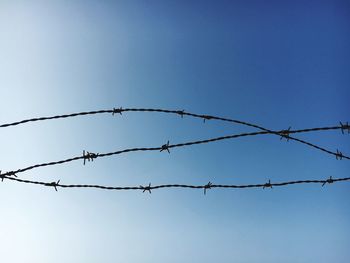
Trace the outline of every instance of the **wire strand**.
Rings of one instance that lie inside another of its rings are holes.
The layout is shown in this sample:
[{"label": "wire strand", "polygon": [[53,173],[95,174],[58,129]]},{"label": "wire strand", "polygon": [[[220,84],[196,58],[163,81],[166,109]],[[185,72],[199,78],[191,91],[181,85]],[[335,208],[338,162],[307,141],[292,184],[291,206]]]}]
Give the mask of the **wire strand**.
[{"label": "wire strand", "polygon": [[[34,118],[22,120],[17,122],[2,124],[0,128],[3,128],[11,126],[15,126],[31,122],[59,119],[64,118],[68,118],[80,116],[101,114],[108,113],[112,113],[113,115],[116,113],[122,114],[124,112],[154,112],[172,114],[180,115],[181,117],[188,116],[205,120],[216,120],[244,125],[266,131],[270,133],[278,133],[278,132],[270,130],[258,125],[234,119],[227,118],[210,115],[206,115],[187,112],[183,110],[174,110],[151,108],[117,108],[112,109],[92,111],[88,111],[68,114],[51,116]],[[350,128],[348,124],[341,125],[339,126],[335,126],[316,128],[307,129],[295,131],[294,133],[299,133],[319,131],[346,129]]]},{"label": "wire strand", "polygon": [[[0,128],[19,125],[24,123],[40,121],[74,117],[79,116],[101,114],[105,113],[120,114],[124,112],[154,112],[172,114],[180,115],[181,117],[188,116],[205,120],[216,120],[233,123],[239,124],[259,129],[268,133],[277,135],[288,140],[293,140],[311,147],[332,155],[339,159],[345,158],[346,159],[350,159],[339,152],[333,152],[324,148],[300,139],[290,136],[290,134],[310,132],[320,131],[335,130],[341,130],[343,134],[346,130],[350,133],[350,128],[348,122],[344,123],[344,125],[341,121],[339,126],[321,127],[303,129],[291,131],[290,128],[288,130],[274,131],[265,128],[261,126],[246,122],[238,120],[232,119],[209,115],[204,115],[187,112],[183,110],[169,110],[165,109],[145,108],[114,108],[111,110],[102,110],[82,112],[75,113],[69,114],[35,118],[30,119],[26,119],[21,121],[10,123],[0,125]],[[68,160],[64,160],[63,162],[68,162]]]},{"label": "wire strand", "polygon": [[152,190],[167,188],[181,188],[200,189],[204,189],[206,194],[206,190],[214,188],[228,188],[235,189],[258,188],[267,188],[280,187],[289,185],[302,184],[322,184],[322,186],[333,183],[338,182],[342,182],[349,181],[350,177],[340,178],[333,178],[331,177],[325,180],[302,180],[273,183],[270,182],[261,184],[247,184],[243,185],[225,184],[216,184],[208,183],[204,185],[198,185],[176,184],[168,184],[158,185],[152,186],[150,182],[148,186],[125,186],[127,187],[115,186],[92,185],[86,184],[61,184],[59,179],[57,182],[47,182],[27,180],[13,177],[2,176],[2,179],[6,179],[22,183],[40,185],[51,187],[54,187],[57,192],[57,188],[94,188],[106,190],[142,190],[143,192],[148,191],[150,194]]},{"label": "wire strand", "polygon": [[[84,151],[82,156],[78,156],[62,160],[43,163],[37,164],[16,170],[10,171],[2,174],[6,176],[15,175],[23,172],[41,167],[52,166],[71,162],[79,160],[84,160],[84,165],[86,160],[88,161],[92,161],[97,158],[110,156],[117,155],[125,153],[136,152],[143,151],[141,152],[150,151],[162,151],[167,150],[170,154],[170,149],[195,145],[210,143],[218,141],[238,138],[243,137],[262,135],[270,134],[268,132],[260,131],[262,132],[244,133],[231,135],[218,137],[204,140],[200,140],[182,143],[174,144],[169,144],[169,142],[159,147],[154,147],[132,148],[112,152],[104,153],[89,153]],[[330,154],[335,155],[337,159],[341,158],[350,159],[350,157],[347,156],[338,151],[336,153],[323,148],[301,140],[304,143],[312,147],[327,153]],[[292,133],[297,131],[289,131]]]},{"label": "wire strand", "polygon": [[[102,110],[81,112],[61,115],[34,118],[22,120],[17,122],[2,124],[0,128],[3,128],[11,126],[15,126],[31,122],[59,119],[64,118],[68,118],[80,116],[101,114],[108,113],[112,113],[113,115],[116,113],[122,114],[124,112],[154,112],[172,114],[180,115],[181,117],[188,116],[205,120],[216,120],[233,123],[239,124],[259,129],[280,136],[280,132],[270,130],[258,125],[234,119],[226,118],[210,115],[206,115],[187,112],[183,110],[170,110],[166,109],[146,108],[124,108],[126,109],[120,108],[114,108],[111,110]],[[342,130],[346,129],[349,130],[349,126],[348,123],[344,124],[340,122],[339,126],[320,127],[314,128],[304,129],[292,132],[295,133],[301,133],[318,131],[337,130]],[[290,137],[291,140],[295,139]]]}]

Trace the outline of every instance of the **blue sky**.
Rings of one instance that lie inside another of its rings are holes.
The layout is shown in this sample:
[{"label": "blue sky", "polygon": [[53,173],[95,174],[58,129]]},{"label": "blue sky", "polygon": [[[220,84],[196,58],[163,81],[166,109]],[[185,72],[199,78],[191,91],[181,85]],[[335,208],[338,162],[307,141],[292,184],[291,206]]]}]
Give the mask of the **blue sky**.
[{"label": "blue sky", "polygon": [[[346,1],[151,1],[0,1],[0,124],[32,117],[117,107],[156,107],[229,117],[255,123],[271,129],[299,128],[337,125],[339,121],[349,121],[350,6]],[[140,192],[108,192],[90,189],[54,189],[5,181],[0,186],[2,224],[0,228],[0,260],[6,262],[163,262],[348,262],[350,237],[349,183],[340,183],[321,187],[317,185],[302,185],[271,189],[227,190],[210,189],[204,197],[202,190],[172,189],[154,191],[151,195]],[[83,166],[82,162],[33,170],[22,174],[23,178],[51,181],[58,180],[67,184],[137,185],[174,183],[205,184],[209,181],[219,184],[239,184],[272,182],[349,176],[349,164],[347,160],[338,161],[333,157],[291,141],[287,142],[271,135],[175,149],[170,153],[133,153],[96,160]],[[141,146],[159,146],[170,140],[171,144],[255,130],[247,127],[212,121],[204,123],[200,120],[159,114],[126,113],[121,116],[102,115],[28,124],[0,130],[0,169],[4,171],[17,169],[36,163],[62,159],[81,154],[85,150],[99,153]],[[350,155],[349,136],[342,135],[340,130],[320,133],[301,134],[297,137],[333,150],[339,149],[345,154]]]}]

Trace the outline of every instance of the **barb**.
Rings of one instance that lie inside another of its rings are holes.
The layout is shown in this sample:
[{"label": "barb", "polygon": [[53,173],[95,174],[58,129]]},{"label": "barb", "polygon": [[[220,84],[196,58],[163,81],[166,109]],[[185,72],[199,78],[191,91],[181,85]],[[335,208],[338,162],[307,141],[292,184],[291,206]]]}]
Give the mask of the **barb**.
[{"label": "barb", "polygon": [[47,186],[51,186],[54,187],[54,188],[57,193],[57,187],[60,186],[59,182],[60,184],[60,180],[56,181],[58,182],[52,182],[47,184]]},{"label": "barb", "polygon": [[2,183],[5,177],[6,179],[6,176],[10,176],[17,177],[16,172],[15,171],[11,171],[4,174],[2,174],[2,170],[0,170],[0,176]]},{"label": "barb", "polygon": [[169,139],[166,144],[162,145],[160,151],[161,152],[165,150],[168,151],[169,155],[170,154],[169,145]]},{"label": "barb", "polygon": [[152,190],[151,183],[149,183],[149,185],[145,187],[141,185],[140,184],[140,189],[143,190],[143,194],[146,190],[147,191],[151,194],[151,188]]},{"label": "barb", "polygon": [[123,110],[121,106],[119,109],[113,108],[112,115],[115,116],[113,115],[120,113],[118,114],[122,115],[122,112]]},{"label": "barb", "polygon": [[39,181],[26,180],[18,178],[4,176],[6,177],[3,178],[13,181],[29,184],[44,185],[42,186],[54,187],[57,192],[57,187],[64,188],[93,188],[105,190],[142,190],[143,192],[148,191],[150,194],[152,190],[167,188],[179,188],[200,189],[204,189],[205,192],[207,188],[208,189],[216,188],[237,189],[260,188],[284,187],[282,186],[301,184],[322,184],[323,187],[326,183],[330,183],[350,181],[350,177],[340,178],[333,178],[331,177],[325,180],[309,180],[289,181],[277,183],[270,183],[272,182],[261,184],[247,184],[241,185],[213,184],[209,183],[205,185],[197,185],[175,184],[167,184],[151,186],[151,183],[147,186],[129,186],[125,187],[117,186],[90,185],[84,184],[71,184],[67,185],[63,184],[60,184],[60,181],[48,183]]},{"label": "barb", "polygon": [[85,166],[86,160],[90,162],[90,161],[93,162],[93,160],[97,158],[100,155],[97,153],[88,152],[87,150],[86,154],[84,149],[83,152],[83,158],[84,162],[83,163]]},{"label": "barb", "polygon": [[325,180],[324,183],[322,184],[322,188],[326,183],[330,184],[334,182],[334,180],[331,175],[328,180],[327,178],[326,182]]},{"label": "barb", "polygon": [[338,160],[342,160],[343,156],[344,157],[342,153],[343,152],[341,152],[337,149],[336,155],[336,159]]},{"label": "barb", "polygon": [[213,184],[209,181],[208,184],[207,184],[203,186],[204,190],[204,195],[206,195],[206,193],[207,189],[211,189],[211,188]]},{"label": "barb", "polygon": [[286,130],[282,130],[280,133],[281,137],[280,140],[283,140],[281,139],[286,138],[288,143],[290,136],[290,134],[291,130],[290,132],[291,127],[290,127]]},{"label": "barb", "polygon": [[342,134],[344,134],[344,132],[348,131],[348,135],[350,132],[350,127],[348,123],[349,122],[344,123],[344,125],[341,121],[340,123],[341,129]]},{"label": "barb", "polygon": [[263,187],[263,189],[267,188],[271,188],[272,189],[273,188],[271,182],[269,178],[268,183],[265,183]]},{"label": "barb", "polygon": [[181,110],[175,112],[181,116],[182,119],[185,113],[185,111],[183,110],[179,111]]},{"label": "barb", "polygon": [[[260,132],[246,133],[236,134],[208,139],[188,142],[170,145],[169,141],[165,144],[160,147],[136,148],[131,148],[108,153],[96,154],[88,152],[83,151],[83,156],[72,157],[68,159],[38,164],[16,170],[15,172],[16,174],[41,167],[58,165],[75,161],[83,159],[85,164],[85,160],[92,161],[96,158],[111,156],[126,153],[135,152],[158,151],[162,151],[166,150],[170,154],[170,148],[176,148],[190,146],[194,145],[205,144],[225,140],[251,136],[265,135],[270,133],[262,131]],[[310,146],[340,158],[340,152],[335,153],[324,148],[314,145],[310,143],[306,143]],[[7,176],[14,173],[14,171],[11,171],[3,174]],[[341,158],[350,159],[350,157],[341,154]],[[290,131],[291,133],[295,131]]]},{"label": "barb", "polygon": [[202,116],[204,124],[206,121],[206,120],[210,120],[214,118],[213,117],[208,115],[204,115]]}]

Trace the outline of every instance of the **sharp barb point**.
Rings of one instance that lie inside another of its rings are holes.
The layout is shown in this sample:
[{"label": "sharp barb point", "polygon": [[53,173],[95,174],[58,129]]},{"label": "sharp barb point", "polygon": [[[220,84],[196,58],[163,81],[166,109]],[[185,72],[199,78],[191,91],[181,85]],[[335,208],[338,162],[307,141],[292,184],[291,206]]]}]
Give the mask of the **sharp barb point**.
[{"label": "sharp barb point", "polygon": [[82,157],[84,162],[83,163],[85,166],[86,160],[90,162],[90,161],[93,162],[93,160],[97,158],[99,154],[100,153],[94,153],[87,151],[85,153],[85,149],[83,152],[83,157]]},{"label": "sharp barb point", "polygon": [[204,195],[206,195],[206,193],[207,189],[211,189],[212,185],[212,183],[211,182],[207,182],[209,183],[203,186],[204,190]]},{"label": "sharp barb point", "polygon": [[265,183],[263,187],[263,189],[267,188],[271,188],[272,189],[273,188],[271,182],[269,178],[268,183]]},{"label": "sharp barb point", "polygon": [[113,117],[115,114],[119,114],[122,115],[123,110],[121,106],[120,108],[113,108],[112,113]]},{"label": "sharp barb point", "polygon": [[350,126],[348,122],[344,123],[344,125],[341,121],[340,123],[342,135],[343,133],[344,135],[347,130],[348,134],[350,133]]},{"label": "sharp barb point", "polygon": [[334,180],[331,175],[328,179],[323,182],[322,187],[327,183],[330,184],[334,182]]},{"label": "sharp barb point", "polygon": [[161,146],[160,152],[165,151],[167,151],[170,155],[169,145],[169,141],[168,139],[167,143]]}]

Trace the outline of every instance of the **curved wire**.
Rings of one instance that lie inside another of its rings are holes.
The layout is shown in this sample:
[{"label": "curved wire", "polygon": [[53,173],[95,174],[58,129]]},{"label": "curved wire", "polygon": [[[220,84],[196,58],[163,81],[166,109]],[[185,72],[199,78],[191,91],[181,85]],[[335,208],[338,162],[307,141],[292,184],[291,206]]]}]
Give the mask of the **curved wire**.
[{"label": "curved wire", "polygon": [[[41,117],[26,119],[19,121],[10,123],[2,124],[0,126],[2,128],[24,124],[29,122],[33,122],[66,118],[89,115],[104,114],[104,113],[121,114],[124,112],[154,112],[172,114],[180,115],[181,117],[188,116],[205,120],[217,120],[221,121],[234,123],[243,125],[255,128],[272,133],[279,135],[277,131],[270,130],[258,125],[239,120],[210,115],[199,114],[183,111],[185,110],[173,110],[154,108],[112,108],[114,109],[101,110],[80,112],[60,115]],[[293,133],[299,133],[320,131],[346,129],[350,128],[348,124],[344,125],[340,124],[342,125],[336,126],[322,127],[305,129],[296,131]]]},{"label": "curved wire", "polygon": [[[174,144],[170,144],[168,143],[158,147],[131,148],[112,152],[104,153],[89,153],[84,151],[82,156],[78,156],[62,160],[44,163],[37,164],[16,170],[7,172],[2,175],[9,176],[18,174],[23,172],[41,167],[58,165],[75,161],[80,160],[84,160],[84,165],[86,161],[92,161],[97,158],[110,156],[122,154],[124,153],[144,151],[168,151],[170,154],[170,149],[195,145],[210,143],[218,141],[238,138],[243,137],[251,136],[264,135],[269,134],[269,132],[260,131],[262,132],[244,133],[231,135],[218,137],[204,140],[200,140],[182,143]],[[337,159],[339,159],[339,152],[335,153],[323,148],[303,141],[304,143],[322,151],[336,156]],[[348,156],[341,154],[341,158],[350,159]],[[292,133],[298,131],[289,131]]]},{"label": "curved wire", "polygon": [[270,130],[258,125],[238,120],[232,119],[209,115],[204,115],[187,112],[183,110],[173,110],[150,108],[114,108],[110,110],[102,110],[82,112],[60,115],[27,119],[21,121],[10,123],[0,125],[0,128],[19,125],[24,123],[40,121],[74,117],[79,116],[101,114],[105,113],[120,114],[124,112],[154,112],[180,115],[181,117],[186,116],[203,119],[204,121],[209,120],[216,120],[233,123],[239,124],[259,129],[267,133],[272,134],[279,136],[288,140],[293,140],[324,152],[332,155],[340,159],[344,158],[349,159],[340,152],[333,152],[324,148],[300,139],[291,136],[289,134],[311,132],[318,131],[337,130],[341,130],[343,134],[346,129],[349,133],[350,131],[349,123],[343,124],[340,122],[339,126],[320,127],[303,129],[291,131],[289,128],[288,130],[274,131]]}]

